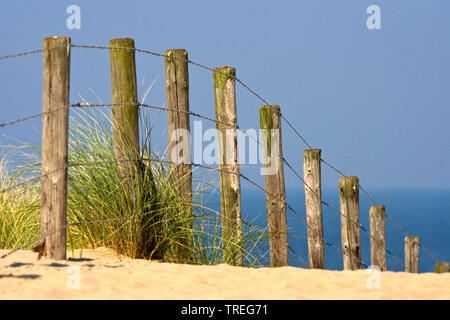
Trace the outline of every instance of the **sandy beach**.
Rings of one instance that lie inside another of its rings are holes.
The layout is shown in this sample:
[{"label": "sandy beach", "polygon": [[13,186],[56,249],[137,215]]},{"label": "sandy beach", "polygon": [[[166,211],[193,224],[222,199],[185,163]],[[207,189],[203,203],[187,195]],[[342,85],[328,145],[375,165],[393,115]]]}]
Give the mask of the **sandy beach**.
[{"label": "sandy beach", "polygon": [[[197,299],[201,300],[216,299],[376,299],[450,299],[450,273],[444,274],[425,273],[421,274],[410,274],[399,272],[384,272],[379,275],[368,270],[352,271],[309,270],[291,267],[273,268],[254,268],[234,267],[226,265],[204,266],[182,265],[132,259],[117,255],[111,250],[104,248],[94,250],[82,250],[80,259],[80,251],[68,252],[68,261],[52,261],[45,259],[37,260],[37,254],[30,251],[20,251],[0,260],[0,299],[184,299]],[[0,249],[0,256],[9,251]]]}]

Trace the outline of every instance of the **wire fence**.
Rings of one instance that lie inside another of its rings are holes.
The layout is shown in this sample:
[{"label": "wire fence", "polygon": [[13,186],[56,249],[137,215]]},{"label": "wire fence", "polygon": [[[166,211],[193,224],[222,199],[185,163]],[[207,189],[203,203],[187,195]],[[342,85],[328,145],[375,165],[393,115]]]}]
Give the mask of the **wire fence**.
[{"label": "wire fence", "polygon": [[[124,105],[110,104],[75,103],[45,112],[27,116],[15,120],[0,124],[0,128],[11,126],[25,121],[41,117],[68,107],[78,108],[85,107],[111,107],[130,106],[130,104]],[[164,107],[138,103],[132,105],[152,109],[170,112],[184,112],[192,116],[216,123],[232,127],[240,131],[253,140],[262,145],[261,143],[237,125],[224,123],[203,115],[190,111],[184,111],[166,108]],[[107,50],[133,50],[140,53],[161,57],[169,57],[165,55],[154,51],[135,48],[129,48],[76,44],[70,44],[72,48]],[[4,56],[0,56],[0,60],[11,59],[41,53],[45,51],[60,48],[66,46],[59,46],[46,49],[41,49],[26,51]],[[280,112],[280,116],[283,120],[299,139],[310,149],[312,149],[311,145],[288,119]],[[185,61],[191,64],[210,71],[218,73],[223,73],[222,71],[199,63],[189,59],[179,58],[171,56],[170,58]],[[244,82],[235,76],[235,80],[259,100],[266,105],[270,104]],[[7,192],[14,188],[36,180],[41,178],[45,175],[29,178],[15,185],[0,190],[0,193]],[[283,162],[306,187],[312,190],[306,183],[302,177],[289,163],[285,158],[281,158]],[[387,220],[395,226],[405,237],[409,235],[393,218],[386,214]],[[325,160],[321,158],[320,161],[343,177],[347,177],[343,172]],[[311,232],[313,232],[304,219],[287,203],[285,203],[288,210],[294,213]],[[373,197],[359,183],[359,188],[373,205],[377,205]],[[440,261],[434,253],[420,244],[420,248],[425,252],[436,262]],[[376,240],[365,227],[356,221],[353,221],[346,217],[351,222],[357,224],[360,229],[372,239]],[[246,176],[239,174],[244,180],[246,180],[266,193],[265,189],[257,184]],[[341,212],[322,199],[322,204],[343,217]],[[393,257],[396,262],[404,266],[400,258],[395,255],[387,248],[386,252]],[[325,244],[333,248],[339,252],[345,254],[339,247],[324,240]],[[211,169],[204,165],[191,163],[195,166]],[[45,174],[47,175],[52,174],[53,172]],[[294,251],[290,246],[289,250]],[[302,263],[302,258],[298,260]],[[363,266],[367,267],[367,265],[363,263]],[[300,257],[295,254],[297,259]],[[313,193],[317,198],[318,195]]]},{"label": "wire fence", "polygon": [[[103,165],[113,163],[145,161],[155,162],[167,164],[178,164],[175,162],[157,158],[134,158],[132,159],[124,159],[104,160],[92,161],[88,162],[70,163],[68,165],[55,169],[48,173],[28,179],[27,180],[16,184],[6,189],[0,191],[2,193],[9,191],[26,183],[37,180],[43,177],[51,175],[59,171],[73,167],[88,166]],[[253,185],[270,197],[279,202],[287,206],[296,216],[300,217],[305,226],[309,227],[304,219],[290,206],[286,202],[271,194],[266,192],[264,188],[243,174],[228,170],[197,163],[190,163],[192,166],[215,171],[221,171],[230,174],[238,175],[239,176]],[[27,247],[36,242],[41,241],[50,236],[68,227],[83,224],[103,223],[113,221],[127,221],[121,218],[116,219],[112,219],[88,221],[66,224],[62,227],[52,231],[21,246],[20,247],[9,252],[0,257],[0,258],[5,258],[17,251]],[[298,253],[296,253],[294,249],[290,248],[290,249],[304,266],[308,267]],[[342,253],[340,249],[331,244],[331,247],[336,248]],[[367,265],[363,264],[366,268]]]}]

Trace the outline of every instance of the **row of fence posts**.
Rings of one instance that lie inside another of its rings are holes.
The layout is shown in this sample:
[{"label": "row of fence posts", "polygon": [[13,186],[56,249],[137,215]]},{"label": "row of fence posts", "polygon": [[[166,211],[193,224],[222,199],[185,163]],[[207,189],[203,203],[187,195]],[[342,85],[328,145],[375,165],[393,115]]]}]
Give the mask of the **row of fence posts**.
[{"label": "row of fence posts", "polygon": [[[66,260],[66,229],[62,228],[66,223],[68,144],[68,108],[60,108],[69,104],[71,41],[69,37],[50,37],[43,40],[43,99],[42,164],[41,237],[45,236],[53,230],[61,230],[46,237],[44,249],[48,259]],[[216,127],[219,132],[219,165],[223,251],[223,262],[234,265],[243,265],[242,236],[240,175],[238,160],[235,78],[236,70],[231,67],[214,68],[213,76],[215,103]],[[138,98],[137,94],[134,40],[129,38],[110,40],[110,61],[111,81],[113,136],[116,159],[139,159]],[[268,222],[271,266],[289,266],[289,257],[287,232],[286,199],[283,165],[280,108],[276,105],[260,106],[260,127],[267,130],[267,135],[263,163],[270,163],[272,149],[278,151],[277,169],[274,174],[265,174],[266,201]],[[165,51],[165,80],[167,109],[176,111],[167,111],[168,143],[169,158],[177,153],[176,146],[179,141],[179,129],[190,131],[188,55],[184,48]],[[305,183],[305,200],[308,229],[309,268],[321,269],[325,268],[321,188],[321,149],[307,149],[303,155],[303,167]],[[342,177],[339,181],[342,243],[344,270],[356,270],[362,267],[359,219],[359,182],[357,177]],[[378,266],[381,271],[386,271],[385,206],[372,206],[370,210],[371,264]],[[192,203],[192,165],[170,158],[170,177],[179,182],[176,187],[187,203]],[[405,271],[417,273],[419,264],[419,237],[405,237]],[[118,162],[118,168],[124,184],[128,184],[132,199],[136,162]],[[436,272],[450,271],[448,263],[437,263]],[[190,141],[185,141],[183,151],[190,150]],[[181,158],[190,159],[190,155],[179,154]],[[65,170],[56,170],[65,166]]]}]

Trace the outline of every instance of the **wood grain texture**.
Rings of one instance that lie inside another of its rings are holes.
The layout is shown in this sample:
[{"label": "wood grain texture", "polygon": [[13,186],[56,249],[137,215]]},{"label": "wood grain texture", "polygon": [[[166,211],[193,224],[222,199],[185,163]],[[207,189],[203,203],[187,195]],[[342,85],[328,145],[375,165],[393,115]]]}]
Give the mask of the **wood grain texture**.
[{"label": "wood grain texture", "polygon": [[216,68],[213,76],[215,99],[215,103],[216,127],[218,135],[219,155],[219,166],[222,224],[223,258],[223,262],[228,264],[237,265],[242,265],[243,254],[242,245],[241,197],[240,174],[238,159],[238,151],[236,129],[237,122],[236,107],[235,78],[236,72],[234,67],[224,67]]},{"label": "wood grain texture", "polygon": [[265,175],[266,201],[268,221],[268,226],[270,234],[270,258],[272,267],[289,266],[289,252],[287,230],[286,199],[284,173],[282,157],[282,143],[281,128],[280,107],[277,105],[266,105],[260,107],[259,111],[260,115],[260,127],[265,133],[266,141],[261,141],[266,150],[263,154],[263,161],[265,164],[264,171]]},{"label": "wood grain texture", "polygon": [[420,241],[420,237],[416,236],[408,236],[406,237],[405,238],[405,272],[415,273],[419,273],[419,263]]},{"label": "wood grain texture", "polygon": [[361,269],[362,263],[360,238],[359,215],[359,178],[352,176],[354,177],[343,177],[339,179],[340,204],[341,214],[341,234],[344,266],[344,270],[356,270]]},{"label": "wood grain texture", "polygon": [[[51,232],[52,234],[45,238],[42,247],[45,252],[39,253],[51,259],[60,260],[66,260],[66,231],[63,227],[66,223],[67,189],[68,134],[68,118],[70,79],[70,47],[71,41],[69,37],[50,37],[43,40],[43,110],[44,114],[42,118],[42,161],[41,196],[41,237]],[[58,110],[47,114],[45,113],[56,109]]]},{"label": "wood grain texture", "polygon": [[[110,49],[110,61],[111,87],[112,103],[125,106],[112,106],[113,136],[116,159],[137,159],[139,156],[139,123],[138,125],[139,113],[137,91],[136,78],[135,55],[134,50],[114,49]],[[127,185],[131,193],[135,188],[136,169],[138,166],[138,162],[127,161],[118,163],[119,171],[123,180]],[[134,49],[134,40],[128,38],[110,40],[110,48],[127,48]]]},{"label": "wood grain texture", "polygon": [[[174,163],[170,163],[170,174],[174,182],[174,185],[184,198],[187,204],[192,203],[192,174],[190,136],[189,101],[189,92],[188,55],[187,51],[183,49],[173,49],[165,51],[165,71],[166,103],[168,109],[177,110],[181,112],[167,111],[168,141],[168,148],[169,160]],[[177,149],[177,145],[183,147]]]},{"label": "wood grain texture", "polygon": [[[129,38],[110,39],[110,66],[112,103],[116,105],[112,107],[112,122],[114,150],[118,168],[121,177],[122,185],[118,190],[123,191],[129,201],[128,205],[122,207],[122,215],[126,217],[137,215],[136,221],[139,225],[138,245],[136,254],[137,258],[149,259],[151,257],[157,259],[161,257],[162,253],[155,249],[157,245],[158,229],[154,230],[158,224],[158,208],[156,204],[158,203],[156,188],[151,170],[143,170],[144,166],[140,158],[139,125],[139,111],[137,90],[134,40]],[[149,194],[143,194],[139,191],[145,184],[150,184]],[[140,207],[138,203],[147,203],[150,199],[154,199],[152,203],[145,208]]]},{"label": "wood grain texture", "polygon": [[386,241],[385,218],[385,207],[381,205],[377,206],[371,206],[369,213],[371,242],[371,265],[375,265],[379,267],[380,271],[386,271]]},{"label": "wood grain texture", "polygon": [[[187,51],[183,49],[171,49],[165,51],[165,74],[166,104],[168,109],[180,111],[167,111],[168,145],[168,154],[170,162],[169,169],[170,183],[174,190],[180,194],[183,200],[183,212],[192,217],[186,220],[183,227],[186,230],[193,230],[192,193],[192,177],[190,127],[189,106],[189,86],[188,55]],[[181,245],[176,247],[176,254],[181,261],[189,262],[191,260],[193,240],[191,236],[187,236],[181,240]]]},{"label": "wood grain texture", "polygon": [[306,149],[303,154],[303,168],[305,184],[305,201],[307,221],[309,228],[307,228],[308,240],[308,247],[309,267],[315,269],[324,269],[325,265],[324,254],[323,225],[322,216],[322,205],[321,182],[321,168],[320,164],[321,154],[321,149]]}]

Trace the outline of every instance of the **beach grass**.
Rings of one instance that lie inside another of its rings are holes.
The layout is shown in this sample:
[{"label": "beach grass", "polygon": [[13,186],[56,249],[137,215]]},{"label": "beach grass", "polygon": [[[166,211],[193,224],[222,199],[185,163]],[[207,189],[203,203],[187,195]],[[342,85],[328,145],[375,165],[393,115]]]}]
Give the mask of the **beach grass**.
[{"label": "beach grass", "polygon": [[[67,244],[69,250],[104,247],[112,248],[118,253],[134,258],[156,259],[168,262],[200,264],[222,264],[222,258],[221,215],[213,199],[217,199],[217,184],[211,180],[210,171],[193,169],[193,201],[188,203],[177,191],[176,184],[170,177],[167,157],[156,153],[151,146],[151,129],[145,112],[140,112],[141,130],[140,161],[133,161],[137,179],[133,180],[132,193],[129,184],[123,184],[114,152],[111,128],[111,115],[98,110],[77,110],[70,119],[67,212]],[[40,177],[40,148],[35,146],[3,147],[0,175],[2,192],[0,196],[0,249],[15,249],[30,243],[26,250],[36,244],[31,242],[39,237],[40,223],[40,178],[29,181],[30,177]],[[251,221],[243,224],[242,241],[231,239],[232,247],[240,247],[244,254],[244,266],[260,266],[268,263],[267,243],[268,232]],[[9,159],[17,158],[19,153],[24,160],[19,164],[13,163],[14,168],[10,169],[11,163]],[[8,188],[26,180],[23,184],[8,190]]]}]

